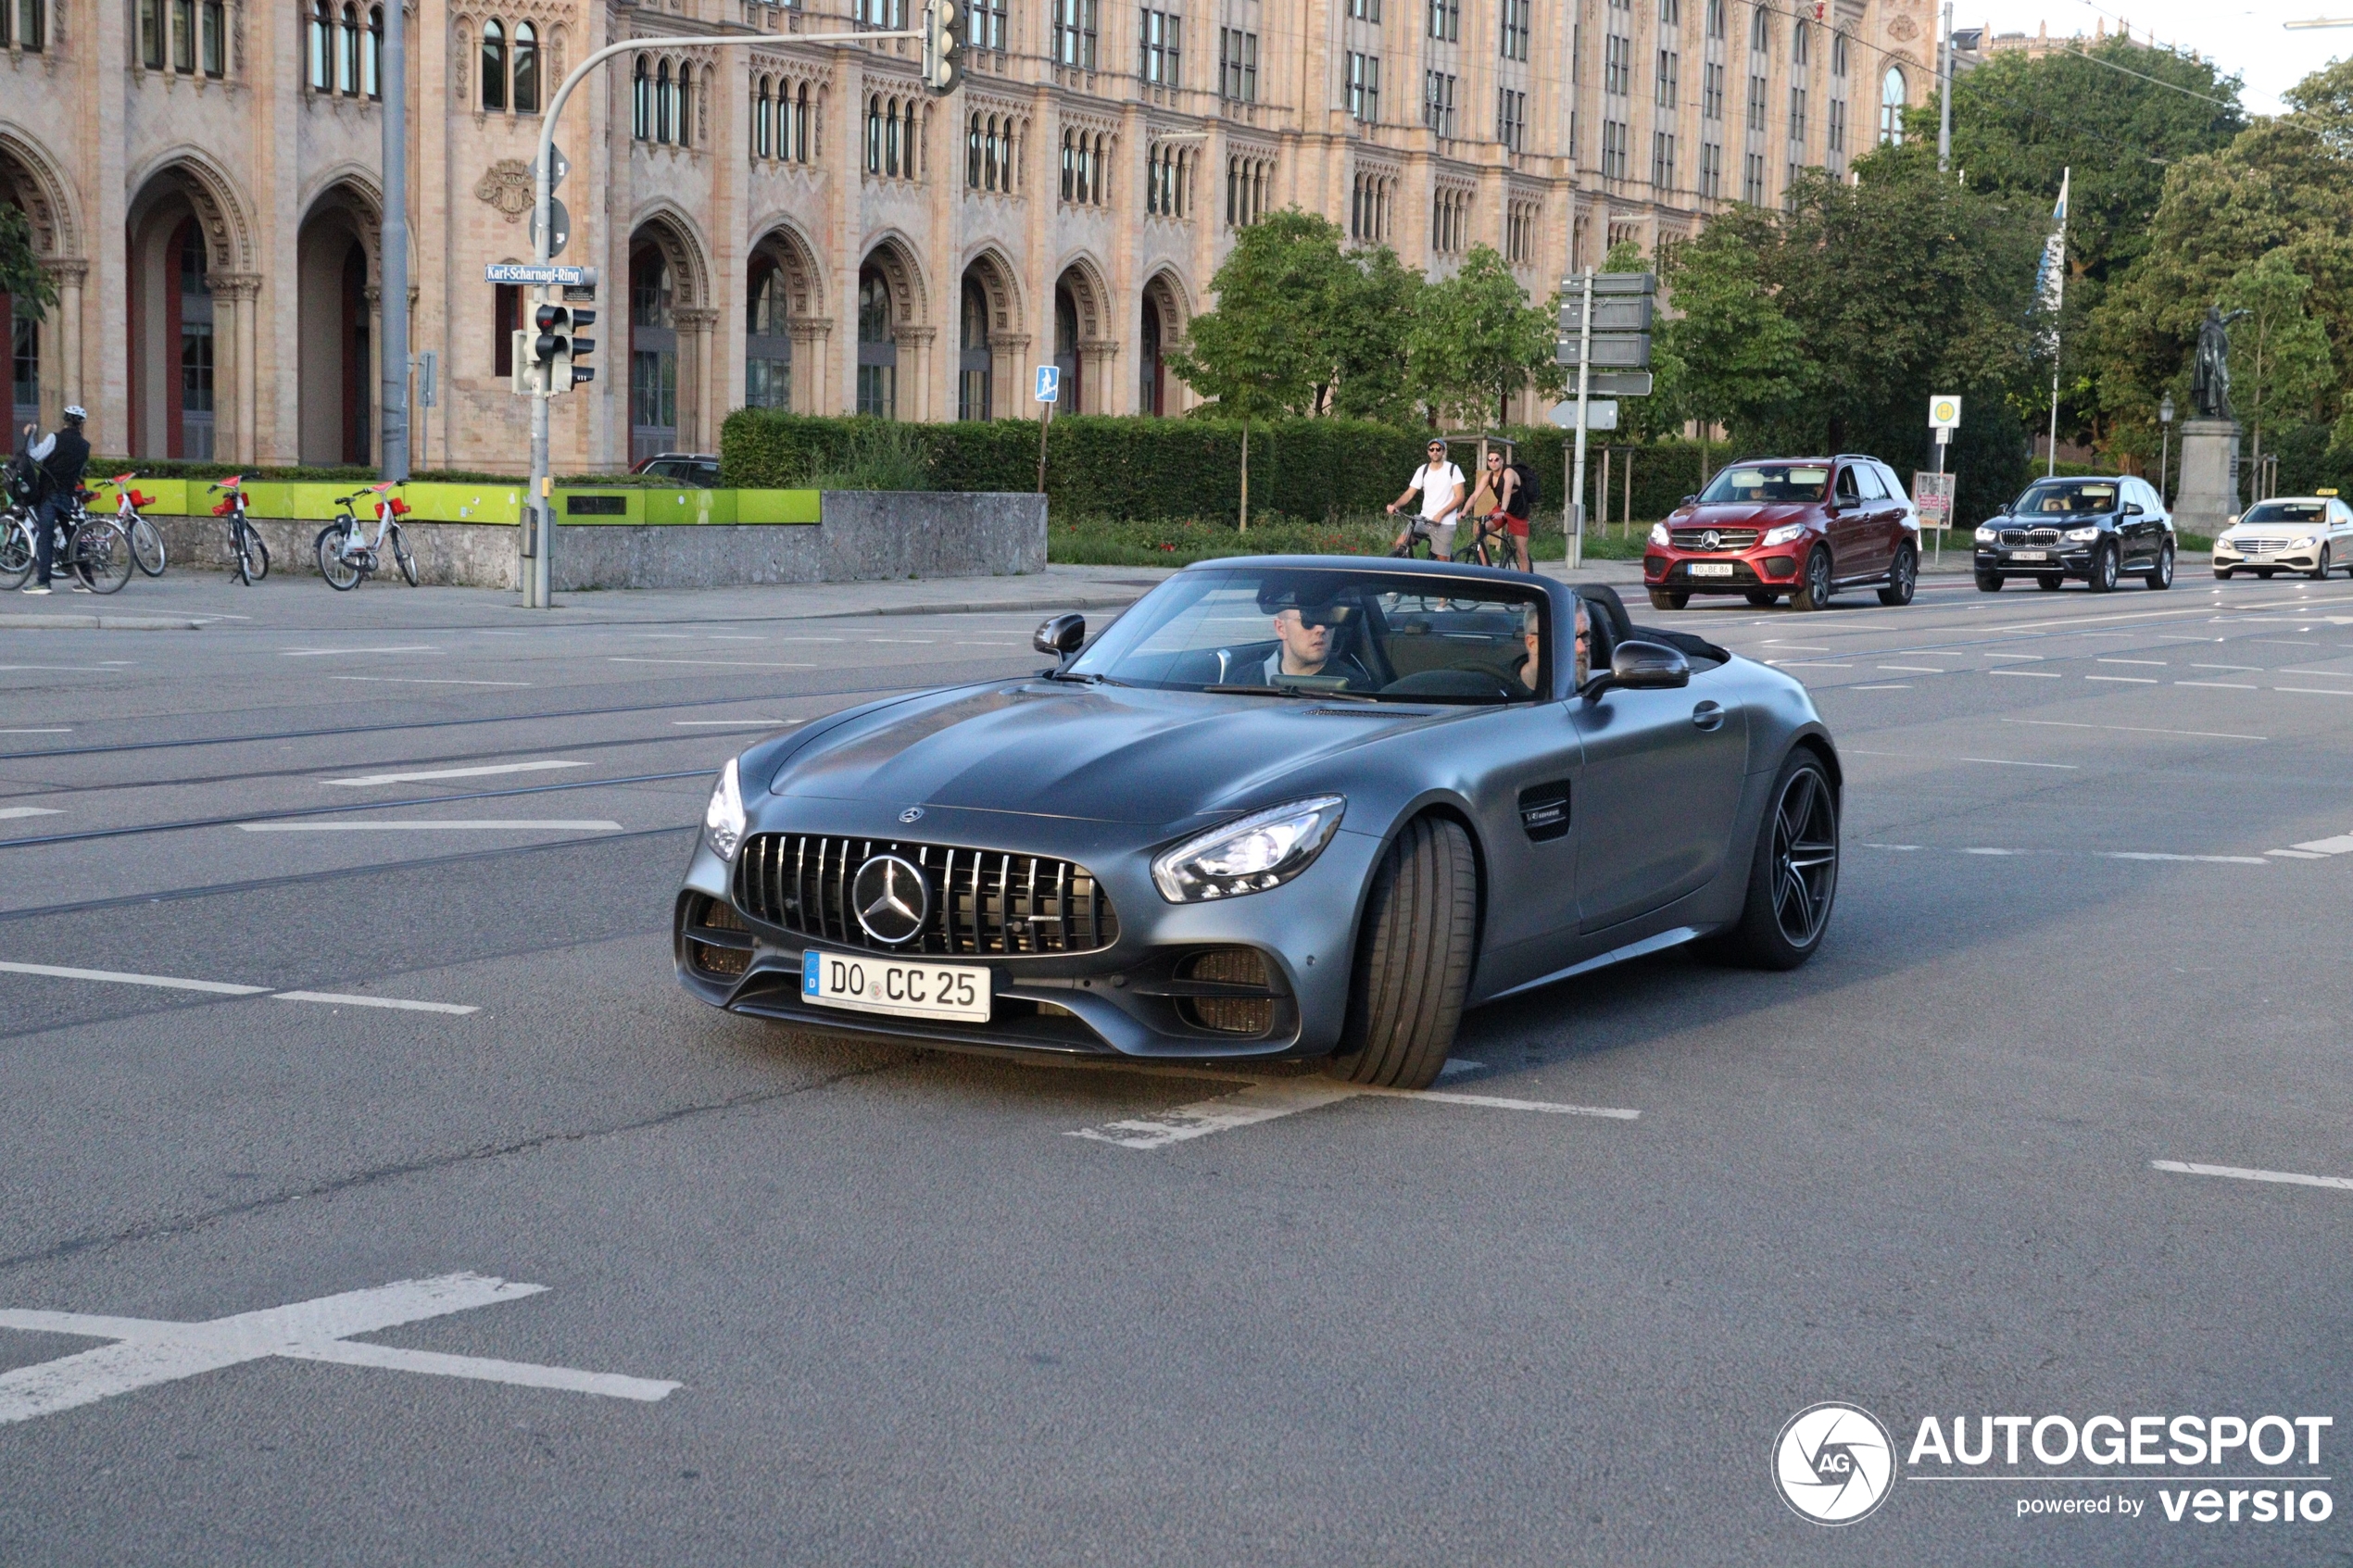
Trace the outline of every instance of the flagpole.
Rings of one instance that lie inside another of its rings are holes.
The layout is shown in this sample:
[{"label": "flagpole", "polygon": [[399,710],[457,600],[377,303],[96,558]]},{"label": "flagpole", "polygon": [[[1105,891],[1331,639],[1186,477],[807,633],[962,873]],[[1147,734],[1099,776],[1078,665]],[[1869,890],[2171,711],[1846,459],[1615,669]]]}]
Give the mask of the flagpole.
[{"label": "flagpole", "polygon": [[2063,169],[2062,185],[2055,213],[2055,229],[2046,243],[2041,290],[2051,312],[2050,341],[2053,361],[2046,469],[2046,478],[2055,476],[2060,376],[2061,328],[2065,270],[2064,251],[2071,168]]}]

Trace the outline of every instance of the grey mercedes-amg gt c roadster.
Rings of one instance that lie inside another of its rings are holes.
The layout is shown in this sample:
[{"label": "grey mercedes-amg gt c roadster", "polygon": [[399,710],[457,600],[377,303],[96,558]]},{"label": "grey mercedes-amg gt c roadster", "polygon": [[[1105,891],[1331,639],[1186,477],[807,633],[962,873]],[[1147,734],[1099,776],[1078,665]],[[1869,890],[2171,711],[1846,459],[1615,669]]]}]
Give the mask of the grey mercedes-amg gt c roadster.
[{"label": "grey mercedes-amg gt c roadster", "polygon": [[674,909],[674,959],[684,985],[715,1006],[805,1026],[956,1047],[1169,1060],[1316,1058],[1353,1083],[1421,1088],[1440,1075],[1463,1010],[1700,937],[1738,961],[1784,969],[1804,962],[1821,944],[1837,886],[1841,770],[1835,748],[1801,684],[1690,634],[1634,627],[1613,591],[1477,567],[1359,558],[1264,558],[1208,561],[1174,574],[1089,640],[1081,617],[1057,616],[1036,637],[1054,669],[877,699],[759,742],[723,769]]}]

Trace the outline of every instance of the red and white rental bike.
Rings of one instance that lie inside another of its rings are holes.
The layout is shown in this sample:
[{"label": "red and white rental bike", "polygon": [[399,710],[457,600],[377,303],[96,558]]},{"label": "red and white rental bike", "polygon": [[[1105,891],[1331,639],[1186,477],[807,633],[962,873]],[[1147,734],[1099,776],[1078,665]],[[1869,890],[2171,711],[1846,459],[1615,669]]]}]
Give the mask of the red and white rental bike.
[{"label": "red and white rental bike", "polygon": [[220,493],[222,498],[212,507],[212,515],[227,519],[229,531],[228,545],[232,571],[240,583],[249,586],[266,578],[270,568],[270,557],[265,542],[247,520],[248,497],[242,486],[242,475],[233,475],[208,486],[208,493]]},{"label": "red and white rental bike", "polygon": [[[114,486],[118,495],[115,520],[129,541],[132,560],[143,573],[152,578],[162,576],[167,565],[166,546],[159,533],[139,509],[155,504],[156,498],[132,488],[131,482],[139,476],[134,473],[123,473],[105,482]],[[81,499],[86,499],[90,493],[84,491]]]},{"label": "red and white rental bike", "polygon": [[[410,510],[405,501],[390,493],[406,481],[385,481],[335,499],[343,513],[320,533],[315,546],[321,573],[336,591],[347,591],[379,570],[387,551],[406,582],[415,587],[419,581],[415,564],[397,519]],[[364,496],[369,497],[377,520],[374,537],[371,541],[352,508]]]}]

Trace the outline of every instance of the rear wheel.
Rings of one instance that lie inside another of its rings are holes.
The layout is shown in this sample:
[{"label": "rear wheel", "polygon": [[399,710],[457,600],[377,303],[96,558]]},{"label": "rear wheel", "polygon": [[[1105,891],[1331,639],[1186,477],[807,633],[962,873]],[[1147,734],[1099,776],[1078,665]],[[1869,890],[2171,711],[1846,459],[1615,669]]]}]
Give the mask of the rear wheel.
[{"label": "rear wheel", "polygon": [[71,562],[73,570],[94,592],[103,595],[115,593],[128,582],[133,568],[132,545],[124,532],[114,521],[91,519],[75,529]]},{"label": "rear wheel", "polygon": [[342,554],[346,535],[344,524],[332,522],[317,535],[316,555],[321,574],[335,591],[347,591],[358,584],[362,575],[360,568]]},{"label": "rear wheel", "polygon": [[1995,593],[2002,590],[2004,580],[2000,573],[1977,572],[1974,579],[1975,584],[1979,591],[1986,593]]},{"label": "rear wheel", "polygon": [[140,571],[149,577],[158,577],[164,572],[167,563],[166,548],[159,533],[145,516],[134,515],[126,528],[134,561]]},{"label": "rear wheel", "polygon": [[240,520],[234,530],[234,546],[241,580],[249,585],[265,580],[270,569],[270,556],[266,546],[257,530]]},{"label": "rear wheel", "polygon": [[1478,907],[1478,874],[1468,835],[1457,822],[1425,816],[1406,825],[1375,873],[1354,964],[1349,1012],[1339,1048],[1327,1065],[1331,1075],[1352,1083],[1414,1089],[1424,1088],[1438,1079],[1455,1035],[1473,962]]},{"label": "rear wheel", "polygon": [[414,559],[406,543],[405,534],[397,524],[392,524],[388,533],[388,542],[401,574],[409,586],[415,587],[420,583]]},{"label": "rear wheel", "polygon": [[1779,596],[1769,592],[1751,590],[1744,596],[1748,604],[1757,608],[1770,608],[1778,603]]},{"label": "rear wheel", "polygon": [[1900,546],[1886,585],[1878,591],[1878,597],[1882,606],[1898,607],[1909,604],[1914,596],[1917,580],[1917,560],[1915,547],[1906,543]]},{"label": "rear wheel", "polygon": [[2152,591],[2169,590],[2174,582],[2176,568],[2176,550],[2174,545],[2168,541],[2163,546],[2156,565],[2145,579],[2145,586]]},{"label": "rear wheel", "polygon": [[1691,596],[1687,592],[1650,589],[1648,595],[1653,608],[1680,610],[1687,607]]},{"label": "rear wheel", "polygon": [[1821,942],[1834,900],[1839,859],[1837,796],[1824,765],[1817,753],[1803,747],[1793,752],[1780,771],[1755,840],[1746,899],[1740,922],[1730,935],[1726,946],[1732,956],[1757,968],[1793,970],[1811,957]]},{"label": "rear wheel", "polygon": [[1800,588],[1792,596],[1791,603],[1793,609],[1809,612],[1827,609],[1832,594],[1832,564],[1828,547],[1817,547],[1808,557]]}]

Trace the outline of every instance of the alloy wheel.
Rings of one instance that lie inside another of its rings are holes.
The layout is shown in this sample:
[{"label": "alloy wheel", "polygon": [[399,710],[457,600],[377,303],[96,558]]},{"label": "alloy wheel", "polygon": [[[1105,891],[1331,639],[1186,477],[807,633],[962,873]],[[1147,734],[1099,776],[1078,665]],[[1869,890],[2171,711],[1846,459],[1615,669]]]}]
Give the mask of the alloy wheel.
[{"label": "alloy wheel", "polygon": [[1820,772],[1809,766],[1794,772],[1785,784],[1773,814],[1774,917],[1784,939],[1798,949],[1807,948],[1818,939],[1829,915],[1837,875],[1838,856],[1837,823],[1830,792]]}]

